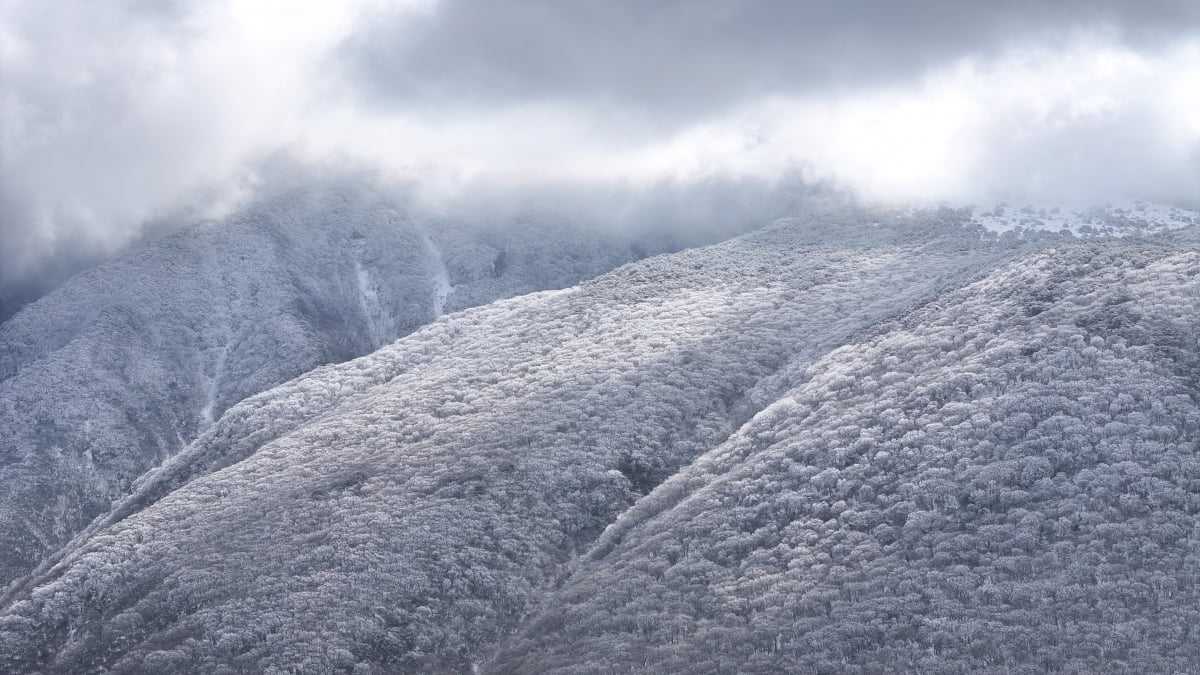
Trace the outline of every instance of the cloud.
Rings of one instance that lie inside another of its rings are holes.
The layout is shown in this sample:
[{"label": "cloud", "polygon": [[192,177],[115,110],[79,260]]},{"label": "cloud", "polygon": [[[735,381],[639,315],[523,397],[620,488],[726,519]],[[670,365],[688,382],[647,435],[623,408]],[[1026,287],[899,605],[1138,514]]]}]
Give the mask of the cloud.
[{"label": "cloud", "polygon": [[1016,45],[993,54],[957,58],[907,77],[867,86],[802,87],[731,102],[719,112],[655,122],[653,133],[622,115],[576,101],[533,98],[464,107],[352,108],[330,132],[301,145],[313,160],[339,151],[363,158],[440,194],[455,195],[485,179],[510,186],[571,181],[584,183],[710,180],[721,176],[769,181],[788,173],[845,186],[870,199],[978,201],[1020,199],[1067,202],[1101,202],[1144,197],[1170,201],[1200,197],[1200,119],[1194,114],[1200,93],[1200,45],[1184,39],[1147,49],[1123,43],[1106,34],[1079,34],[1060,43]]},{"label": "cloud", "polygon": [[1067,48],[1014,50],[992,60],[967,59],[930,71],[914,82],[835,95],[784,96],[754,102],[680,136],[661,163],[676,166],[716,166],[763,174],[802,164],[815,176],[853,187],[860,194],[868,198],[970,201],[1021,199],[1064,203],[1099,202],[1146,197],[1169,201],[1200,196],[1200,119],[1192,113],[1200,102],[1200,52],[1195,44],[1152,55],[1102,42],[1082,41]]},{"label": "cloud", "polygon": [[[0,301],[18,285],[46,287],[68,271],[131,244],[155,224],[182,223],[228,210],[278,178],[279,167],[305,164],[318,174],[350,167],[368,170],[434,204],[485,194],[491,206],[508,193],[515,203],[582,201],[618,213],[627,194],[663,189],[675,195],[709,194],[760,216],[772,210],[748,206],[799,177],[836,183],[869,198],[976,200],[1025,197],[1104,201],[1119,195],[1200,201],[1200,10],[1195,1],[1031,0],[1000,2],[853,0],[787,3],[762,0],[573,1],[365,0],[325,3],[278,0],[113,0],[0,0]],[[608,200],[563,198],[590,192]]]},{"label": "cloud", "polygon": [[[287,140],[295,105],[309,95],[302,77],[308,62],[319,54],[327,41],[338,39],[335,20],[315,31],[310,22],[289,18],[281,3],[264,2],[255,13],[244,3],[172,3],[9,0],[3,7],[0,72],[4,83],[2,180],[3,200],[3,276],[22,275],[66,242],[101,247],[123,243],[138,230],[133,225],[162,209],[174,207],[209,184],[236,181],[239,166],[247,157],[274,149]],[[273,33],[268,19],[279,20],[280,33]]]},{"label": "cloud", "polygon": [[384,14],[348,38],[339,53],[348,72],[370,102],[385,106],[463,106],[502,105],[531,100],[566,101],[642,114],[648,118],[694,119],[765,96],[794,95],[832,88],[873,86],[922,74],[927,69],[968,55],[989,56],[1014,46],[1061,42],[1080,32],[1102,33],[1123,44],[1150,45],[1193,31],[1200,22],[1200,5],[1192,1],[1020,0],[1000,2],[856,0],[789,2],[770,0],[669,0],[651,3],[623,0],[598,3],[546,0],[500,3],[484,0],[444,1],[422,16]]}]

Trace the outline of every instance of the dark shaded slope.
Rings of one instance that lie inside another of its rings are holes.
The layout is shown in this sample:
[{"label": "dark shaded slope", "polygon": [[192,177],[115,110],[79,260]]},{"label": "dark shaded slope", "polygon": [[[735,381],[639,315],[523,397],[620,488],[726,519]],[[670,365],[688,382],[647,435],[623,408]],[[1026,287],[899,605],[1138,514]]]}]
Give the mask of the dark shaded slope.
[{"label": "dark shaded slope", "polygon": [[128,491],[133,480],[190,442],[234,403],[322,365],[364,355],[451,310],[533,290],[567,286],[647,254],[685,242],[637,240],[544,224],[416,224],[378,195],[340,187],[296,191],[260,204],[226,222],[198,226],[155,242],[121,259],[83,274],[0,325],[0,542],[0,587],[25,573]]},{"label": "dark shaded slope", "polygon": [[673,477],[612,525],[564,584],[487,665],[490,672],[622,673],[627,672],[1192,672],[1200,668],[1200,332],[1200,248],[1117,242],[1067,244],[1011,266],[936,302],[880,338],[835,352],[805,370],[806,379],[714,451]]},{"label": "dark shaded slope", "polygon": [[0,651],[10,669],[130,672],[172,670],[211,672],[222,665],[249,670],[464,670],[525,617],[572,556],[587,548],[606,525],[656,484],[718,444],[780,391],[795,385],[782,366],[816,361],[831,350],[869,335],[881,321],[901,315],[1006,255],[955,225],[900,223],[894,228],[848,225],[778,227],[725,244],[637,263],[570,290],[515,298],[445,318],[363,359],[314,372],[235,406],[190,448],[144,481],[138,495],[119,510],[125,517],[70,547],[58,565],[39,574],[5,610],[0,623]]}]

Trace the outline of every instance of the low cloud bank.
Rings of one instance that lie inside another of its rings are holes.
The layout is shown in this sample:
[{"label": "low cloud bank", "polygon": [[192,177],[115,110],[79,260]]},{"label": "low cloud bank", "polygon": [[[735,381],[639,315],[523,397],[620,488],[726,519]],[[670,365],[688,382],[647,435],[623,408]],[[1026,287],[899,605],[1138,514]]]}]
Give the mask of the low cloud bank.
[{"label": "low cloud bank", "polygon": [[1200,201],[1200,8],[1195,2],[1016,2],[1012,3],[774,2],[587,3],[363,0],[305,5],[280,0],[160,3],[9,0],[0,7],[0,79],[5,83],[0,130],[0,318],[77,270],[161,231],[228,212],[265,191],[317,175],[363,172],[416,204],[460,212],[553,211],[607,227],[633,223],[766,219],[823,191],[869,200],[983,202],[1023,199],[1080,203],[1139,198],[1194,204]]}]

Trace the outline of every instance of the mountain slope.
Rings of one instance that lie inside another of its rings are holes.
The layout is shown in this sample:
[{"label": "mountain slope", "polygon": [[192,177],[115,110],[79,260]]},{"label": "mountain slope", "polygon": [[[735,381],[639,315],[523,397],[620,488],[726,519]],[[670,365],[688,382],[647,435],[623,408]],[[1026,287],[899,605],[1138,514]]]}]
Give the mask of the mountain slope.
[{"label": "mountain slope", "polygon": [[643,261],[568,290],[524,296],[448,316],[362,359],[316,371],[236,405],[188,448],[140,481],[129,498],[10,596],[0,627],[0,644],[12,670],[148,671],[233,668],[323,670],[465,669],[524,620],[573,556],[585,551],[609,523],[666,478],[721,443],[833,349],[877,335],[887,324],[1015,254],[954,223],[903,221],[880,226],[856,221],[783,224],[721,245]]},{"label": "mountain slope", "polygon": [[614,524],[524,628],[488,665],[491,672],[994,672],[1099,671],[1190,672],[1200,666],[1200,434],[1200,249],[1116,242],[1071,243],[999,270],[908,317],[897,330],[831,354],[805,369],[802,381],[725,443],[669,480]]},{"label": "mountain slope", "polygon": [[185,446],[237,402],[322,365],[364,355],[447,312],[530,291],[567,286],[643,256],[685,243],[642,236],[582,232],[551,224],[459,224],[414,222],[381,196],[341,185],[286,193],[221,223],[199,225],[151,244],[119,260],[83,274],[0,325],[0,542],[0,587],[27,572],[128,491],[136,478]]}]

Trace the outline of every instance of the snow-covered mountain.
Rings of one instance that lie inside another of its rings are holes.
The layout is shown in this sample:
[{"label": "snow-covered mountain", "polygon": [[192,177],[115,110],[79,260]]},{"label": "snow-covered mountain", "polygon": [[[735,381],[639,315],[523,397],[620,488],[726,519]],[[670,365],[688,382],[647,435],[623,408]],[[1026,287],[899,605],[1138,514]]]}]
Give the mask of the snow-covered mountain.
[{"label": "snow-covered mountain", "polygon": [[857,210],[789,220],[724,243],[641,260],[570,287],[577,280],[656,250],[651,243],[548,229],[437,227],[407,222],[387,203],[336,193],[297,193],[221,227],[200,227],[82,278],[4,324],[6,458],[5,527],[33,543],[9,560],[20,577],[0,600],[0,669],[15,672],[644,672],[1192,670],[1200,663],[1200,578],[1200,229],[1190,226],[1073,237],[1052,227],[1004,236],[967,209],[902,212]]},{"label": "snow-covered mountain", "polygon": [[[568,289],[524,295],[445,316],[362,358],[324,367],[234,404],[186,446],[134,482],[125,498],[8,592],[0,612],[0,667],[19,672],[644,672],[1188,670],[1197,666],[1200,548],[1200,236],[1195,228],[1126,238],[996,237],[958,210],[905,214],[863,212],[788,221],[722,244],[643,260]],[[427,318],[445,286],[427,265],[421,288]],[[455,298],[465,286],[448,263]]]},{"label": "snow-covered mountain", "polygon": [[400,206],[377,194],[342,184],[291,192],[259,204],[223,222],[203,224],[152,243],[116,261],[83,274],[0,325],[0,542],[0,588],[29,570],[128,492],[134,480],[184,447],[237,402],[318,367],[367,354],[447,312],[537,290],[568,286],[640,257],[698,242],[647,233],[618,235],[551,222],[491,223],[419,222],[405,215]]},{"label": "snow-covered mountain", "polygon": [[1060,245],[1003,266],[903,318],[891,330],[808,363],[785,366],[792,385],[735,435],[675,475],[615,522],[585,555],[578,557],[535,612],[489,662],[489,672],[1142,672],[1192,672],[1200,662],[1200,423],[1200,249],[1104,241]]}]

